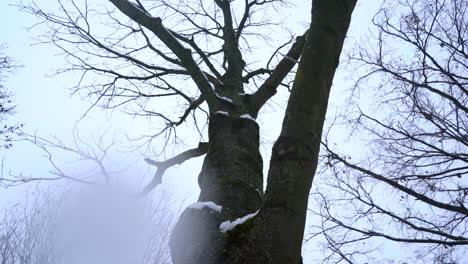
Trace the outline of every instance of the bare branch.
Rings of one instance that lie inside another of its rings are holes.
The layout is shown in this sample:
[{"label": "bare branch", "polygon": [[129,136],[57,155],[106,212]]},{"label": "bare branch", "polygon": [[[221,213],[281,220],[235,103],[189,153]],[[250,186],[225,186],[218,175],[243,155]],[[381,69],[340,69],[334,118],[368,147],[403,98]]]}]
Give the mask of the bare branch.
[{"label": "bare branch", "polygon": [[141,195],[146,195],[157,186],[162,183],[162,179],[163,175],[167,169],[175,165],[180,164],[192,158],[198,157],[203,155],[208,152],[209,143],[200,142],[197,148],[191,149],[183,152],[167,160],[163,161],[155,161],[145,157],[145,161],[149,164],[157,167],[157,170],[151,182],[144,187],[142,191]]},{"label": "bare branch", "polygon": [[178,57],[184,67],[185,67],[200,90],[211,108],[217,105],[218,101],[211,86],[201,70],[191,56],[191,51],[183,46],[181,44],[170,31],[163,26],[160,17],[153,17],[146,14],[130,2],[126,0],[110,0],[118,9],[134,21],[150,30]]},{"label": "bare branch", "polygon": [[272,96],[276,94],[277,88],[281,83],[285,77],[293,68],[297,63],[297,61],[301,55],[304,46],[307,33],[304,34],[304,35],[297,37],[295,42],[290,49],[284,58],[280,61],[271,74],[264,82],[259,88],[252,96],[252,103],[256,113],[258,113],[261,108]]}]

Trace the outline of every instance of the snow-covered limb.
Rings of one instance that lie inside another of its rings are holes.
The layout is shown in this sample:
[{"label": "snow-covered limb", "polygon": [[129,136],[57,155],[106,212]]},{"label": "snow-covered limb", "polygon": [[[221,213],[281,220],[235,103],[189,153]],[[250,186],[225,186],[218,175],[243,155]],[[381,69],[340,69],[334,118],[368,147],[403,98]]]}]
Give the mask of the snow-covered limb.
[{"label": "snow-covered limb", "polygon": [[281,53],[278,53],[283,56],[284,56],[284,58],[289,60],[295,63],[299,63],[299,61],[289,56],[285,55]]},{"label": "snow-covered limb", "polygon": [[255,122],[256,122],[256,120],[248,114],[244,114],[239,117],[241,118],[250,119],[251,120]]},{"label": "snow-covered limb", "polygon": [[228,102],[232,104],[234,102],[232,100],[226,97],[221,96],[216,93],[214,94],[220,99]]},{"label": "snow-covered limb", "polygon": [[205,78],[208,83],[209,81],[209,80],[206,74],[204,73],[206,72],[201,71],[203,72],[201,72],[203,77]]},{"label": "snow-covered limb", "polygon": [[226,221],[220,224],[220,228],[219,226],[221,232],[224,233],[235,228],[236,226],[241,224],[257,215],[259,211],[259,210],[254,213],[250,214],[249,214],[243,217],[237,219],[231,222],[232,221]]},{"label": "snow-covered limb", "polygon": [[291,58],[293,57],[285,56],[285,58],[294,62],[295,63],[299,63],[299,61],[295,59]]},{"label": "snow-covered limb", "polygon": [[207,202],[197,202],[192,204],[187,207],[191,208],[201,210],[205,207],[207,207],[213,211],[220,213],[221,213],[222,209],[222,206],[216,204],[213,202],[209,201]]},{"label": "snow-covered limb", "polygon": [[219,114],[229,116],[229,113],[224,111],[218,111],[213,114]]}]

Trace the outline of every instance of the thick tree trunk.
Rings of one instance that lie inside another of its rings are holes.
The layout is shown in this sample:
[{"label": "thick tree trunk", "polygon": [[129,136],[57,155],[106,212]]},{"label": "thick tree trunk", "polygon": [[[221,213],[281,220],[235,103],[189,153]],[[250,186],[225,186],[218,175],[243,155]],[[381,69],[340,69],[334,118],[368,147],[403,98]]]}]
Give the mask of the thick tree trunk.
[{"label": "thick tree trunk", "polygon": [[272,150],[265,201],[264,205],[259,216],[265,219],[265,230],[270,233],[271,253],[275,263],[299,263],[305,223],[309,193],[317,166],[322,132],[327,108],[330,90],[352,14],[356,0],[339,1],[335,0],[317,0],[313,1],[311,25],[293,86],[283,122],[282,131]]},{"label": "thick tree trunk", "polygon": [[[171,251],[174,264],[197,263],[301,263],[301,249],[307,209],[308,197],[317,165],[321,136],[332,82],[356,0],[314,0],[312,11],[312,20],[284,119],[281,133],[273,148],[269,171],[266,195],[262,195],[262,159],[259,152],[259,127],[255,121],[237,116],[228,116],[218,113],[211,116],[209,123],[209,136],[210,146],[199,177],[199,183],[201,190],[199,201],[211,201],[224,207],[222,212],[218,213],[206,207],[202,210],[187,208],[180,218],[171,237]],[[219,226],[223,221],[235,219],[259,211],[257,215],[226,233],[220,232]],[[253,109],[244,105],[241,109]],[[254,117],[258,113],[251,113]]]},{"label": "thick tree trunk", "polygon": [[222,221],[233,220],[256,211],[262,206],[263,178],[262,171],[263,163],[259,150],[259,125],[251,119],[230,116],[217,113],[210,118],[209,129],[209,149],[204,161],[202,170],[199,176],[199,185],[201,190],[199,202],[210,201],[223,206],[221,215],[205,207],[201,210],[190,208],[186,209],[179,220],[171,238],[172,257],[174,263],[225,263],[224,258],[228,255],[226,250],[227,234],[221,233],[219,227]]}]

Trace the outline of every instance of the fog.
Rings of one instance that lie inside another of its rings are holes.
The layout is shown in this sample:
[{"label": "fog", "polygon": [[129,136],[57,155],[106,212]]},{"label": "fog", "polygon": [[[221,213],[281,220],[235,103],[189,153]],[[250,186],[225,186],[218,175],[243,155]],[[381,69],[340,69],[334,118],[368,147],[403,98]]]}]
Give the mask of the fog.
[{"label": "fog", "polygon": [[82,263],[94,264],[111,263],[121,264],[136,263],[170,263],[168,244],[170,232],[175,222],[177,214],[177,203],[160,189],[156,190],[151,197],[147,196],[143,197],[130,191],[128,187],[115,185],[76,185],[71,187],[65,192],[54,190],[36,190],[30,193],[25,201],[3,211],[0,221],[0,260],[4,263],[31,263],[54,264],[65,263],[69,264]]},{"label": "fog", "polygon": [[91,264],[106,263],[122,264],[127,263],[143,263],[148,243],[151,238],[152,216],[150,211],[151,207],[149,202],[128,193],[122,187],[104,186],[91,186],[80,188],[70,195],[61,206],[56,228],[57,238],[54,251],[61,263],[87,263]]}]

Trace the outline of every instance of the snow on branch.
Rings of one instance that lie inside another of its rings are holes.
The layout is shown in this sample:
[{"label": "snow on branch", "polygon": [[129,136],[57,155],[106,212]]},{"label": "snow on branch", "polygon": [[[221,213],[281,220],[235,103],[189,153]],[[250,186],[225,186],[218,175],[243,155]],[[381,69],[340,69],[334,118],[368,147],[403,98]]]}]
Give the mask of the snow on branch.
[{"label": "snow on branch", "polygon": [[213,211],[220,213],[221,213],[222,209],[222,206],[216,204],[216,203],[209,201],[207,202],[197,202],[192,204],[187,207],[190,208],[201,210],[206,207],[207,207]]},{"label": "snow on branch", "polygon": [[219,114],[227,116],[229,116],[229,113],[224,111],[218,111],[213,114]]},{"label": "snow on branch", "polygon": [[238,225],[239,225],[247,221],[247,220],[252,218],[258,214],[259,210],[254,213],[250,214],[249,214],[243,217],[237,219],[231,222],[232,221],[226,221],[220,224],[220,228],[219,226],[221,232],[224,233],[233,229]]},{"label": "snow on branch", "polygon": [[230,103],[233,104],[233,103],[232,99],[225,97],[222,96],[216,93],[215,94],[217,98]]},{"label": "snow on branch", "polygon": [[244,114],[239,117],[241,118],[248,119],[253,121],[256,122],[256,121],[253,117],[248,114]]},{"label": "snow on branch", "polygon": [[291,61],[295,63],[299,63],[299,60],[293,58],[287,55],[283,54],[279,52],[278,53],[284,57],[284,59],[290,60]]}]

